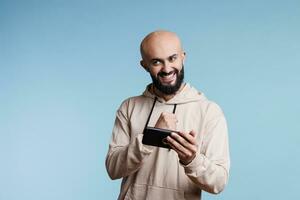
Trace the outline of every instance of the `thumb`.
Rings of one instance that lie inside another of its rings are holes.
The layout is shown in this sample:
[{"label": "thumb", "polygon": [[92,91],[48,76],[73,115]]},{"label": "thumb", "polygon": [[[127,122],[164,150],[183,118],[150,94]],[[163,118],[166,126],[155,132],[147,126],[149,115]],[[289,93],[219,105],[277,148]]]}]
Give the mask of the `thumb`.
[{"label": "thumb", "polygon": [[196,136],[196,132],[193,130],[191,130],[190,132],[190,136],[191,134],[194,138]]}]

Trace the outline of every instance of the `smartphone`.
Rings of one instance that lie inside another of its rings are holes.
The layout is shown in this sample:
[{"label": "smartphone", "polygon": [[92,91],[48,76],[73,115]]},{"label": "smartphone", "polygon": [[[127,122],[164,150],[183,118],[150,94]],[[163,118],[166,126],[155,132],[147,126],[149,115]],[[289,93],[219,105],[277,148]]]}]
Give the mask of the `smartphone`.
[{"label": "smartphone", "polygon": [[166,137],[171,135],[172,132],[177,132],[175,131],[151,127],[147,127],[144,129],[142,143],[148,145],[165,148],[171,148],[167,142],[166,139]]}]

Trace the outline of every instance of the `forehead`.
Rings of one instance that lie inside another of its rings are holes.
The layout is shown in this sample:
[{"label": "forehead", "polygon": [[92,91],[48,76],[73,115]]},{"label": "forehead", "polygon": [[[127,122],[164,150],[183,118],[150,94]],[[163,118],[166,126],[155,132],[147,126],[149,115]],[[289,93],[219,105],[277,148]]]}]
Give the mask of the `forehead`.
[{"label": "forehead", "polygon": [[164,36],[159,35],[161,36],[155,36],[151,38],[150,38],[143,43],[143,48],[144,56],[149,59],[158,58],[166,58],[170,56],[175,54],[179,54],[181,51],[181,45],[179,40],[177,37],[168,35],[162,35]]}]

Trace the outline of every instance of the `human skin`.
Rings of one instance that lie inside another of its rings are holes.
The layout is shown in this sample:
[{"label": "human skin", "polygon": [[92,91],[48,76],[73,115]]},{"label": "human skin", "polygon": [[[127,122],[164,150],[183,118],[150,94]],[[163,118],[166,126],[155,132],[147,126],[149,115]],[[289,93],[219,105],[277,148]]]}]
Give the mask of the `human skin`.
[{"label": "human skin", "polygon": [[[176,73],[176,69],[179,73],[182,69],[185,58],[185,52],[183,51],[179,37],[174,33],[166,31],[156,31],[151,33],[145,37],[141,44],[141,53],[142,59],[140,62],[141,66],[149,73],[156,78],[160,80],[163,85],[175,85],[177,78]],[[196,139],[196,134],[193,130],[185,133],[183,132],[173,133],[167,137],[167,140],[172,149],[176,151],[180,160],[184,164],[188,164],[195,158],[198,147]],[[160,128],[172,130],[176,130],[176,124],[178,121],[175,114],[166,112],[162,112],[160,116],[155,125],[156,128]],[[160,97],[164,98],[167,101],[174,97],[177,93],[181,91],[185,84],[182,84],[178,91],[174,94],[168,95],[163,93],[154,87],[151,88],[151,91]],[[163,75],[158,74],[164,71]]]}]

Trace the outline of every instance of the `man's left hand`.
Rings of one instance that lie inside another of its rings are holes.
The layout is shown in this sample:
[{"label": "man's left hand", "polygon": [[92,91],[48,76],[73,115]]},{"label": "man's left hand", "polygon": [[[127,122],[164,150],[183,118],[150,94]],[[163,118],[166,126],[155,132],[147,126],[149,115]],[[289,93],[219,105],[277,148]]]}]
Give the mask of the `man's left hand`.
[{"label": "man's left hand", "polygon": [[198,145],[196,139],[196,135],[195,131],[192,130],[192,131],[188,133],[180,132],[176,133],[172,132],[171,134],[172,135],[167,137],[168,144],[170,145],[172,149],[176,151],[178,155],[180,161],[185,165],[189,164],[195,157],[198,149]]}]

